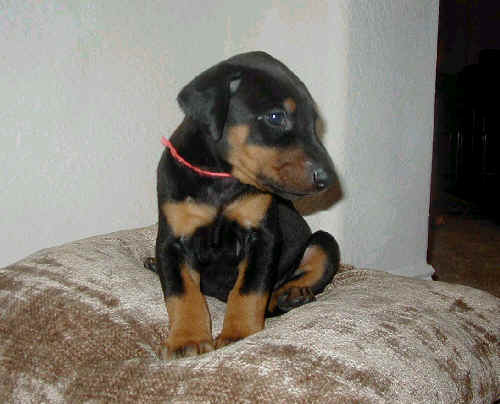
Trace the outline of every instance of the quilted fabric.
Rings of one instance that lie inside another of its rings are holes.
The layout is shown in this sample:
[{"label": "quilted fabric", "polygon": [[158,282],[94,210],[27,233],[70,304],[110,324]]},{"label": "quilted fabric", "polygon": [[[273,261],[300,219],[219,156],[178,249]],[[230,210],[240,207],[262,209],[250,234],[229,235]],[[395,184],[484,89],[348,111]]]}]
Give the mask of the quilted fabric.
[{"label": "quilted fabric", "polygon": [[[345,267],[316,302],[301,307],[283,316],[267,320],[265,330],[227,347],[199,357],[168,362],[159,359],[157,353],[168,332],[168,319],[157,275],[142,268],[142,258],[152,254],[156,228],[150,227],[99,236],[44,250],[0,271],[0,402],[211,402],[216,403],[257,402],[406,403],[490,403],[500,397],[500,300],[485,292],[462,286],[399,277],[378,271],[360,270]],[[214,336],[221,330],[225,304],[208,297]]]}]

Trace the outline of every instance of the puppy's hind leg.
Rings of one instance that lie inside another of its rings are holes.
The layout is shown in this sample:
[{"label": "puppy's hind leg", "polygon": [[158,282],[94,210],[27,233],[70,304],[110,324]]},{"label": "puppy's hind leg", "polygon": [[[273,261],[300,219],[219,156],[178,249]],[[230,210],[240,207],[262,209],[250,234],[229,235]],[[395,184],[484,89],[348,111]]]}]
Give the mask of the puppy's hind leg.
[{"label": "puppy's hind leg", "polygon": [[339,248],[337,243],[333,236],[326,232],[322,231],[318,231],[311,236],[308,242],[300,262],[295,270],[291,271],[283,283],[280,282],[278,287],[272,292],[267,311],[267,315],[272,316],[284,313],[294,308],[315,300],[314,295],[321,293],[324,289],[331,281],[333,277],[338,270],[340,258]]}]

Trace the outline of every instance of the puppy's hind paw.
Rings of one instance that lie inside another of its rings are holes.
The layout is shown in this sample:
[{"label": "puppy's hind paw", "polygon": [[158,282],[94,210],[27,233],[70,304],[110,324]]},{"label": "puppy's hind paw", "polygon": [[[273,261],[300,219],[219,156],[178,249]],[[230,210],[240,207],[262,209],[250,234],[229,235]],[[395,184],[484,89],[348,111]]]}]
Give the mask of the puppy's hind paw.
[{"label": "puppy's hind paw", "polygon": [[286,312],[290,311],[292,309],[316,300],[316,299],[312,291],[309,287],[292,287],[280,295],[277,300],[277,306],[281,311]]}]

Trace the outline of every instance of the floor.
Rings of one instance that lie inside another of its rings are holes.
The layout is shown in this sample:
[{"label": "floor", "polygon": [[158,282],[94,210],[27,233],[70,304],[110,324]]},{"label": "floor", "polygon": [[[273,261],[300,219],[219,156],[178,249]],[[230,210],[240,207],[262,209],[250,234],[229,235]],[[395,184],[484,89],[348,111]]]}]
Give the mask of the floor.
[{"label": "floor", "polygon": [[447,212],[436,216],[430,228],[429,253],[429,262],[436,271],[436,280],[461,284],[484,290],[500,298],[500,225],[479,214],[465,210],[450,213],[449,208]]}]

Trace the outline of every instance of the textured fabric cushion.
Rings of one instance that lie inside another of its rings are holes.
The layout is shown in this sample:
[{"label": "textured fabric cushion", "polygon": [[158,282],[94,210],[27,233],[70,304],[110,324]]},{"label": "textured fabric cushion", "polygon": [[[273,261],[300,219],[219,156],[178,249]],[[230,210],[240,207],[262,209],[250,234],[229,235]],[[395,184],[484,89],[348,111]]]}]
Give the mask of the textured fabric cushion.
[{"label": "textured fabric cushion", "polygon": [[[380,272],[344,268],[317,301],[267,321],[265,330],[235,344],[199,357],[169,362],[159,360],[156,353],[167,334],[167,316],[157,275],[142,268],[142,258],[151,254],[156,230],[151,227],[100,236],[41,251],[0,271],[0,402],[212,402],[216,403],[251,402],[426,403],[489,403],[500,397],[500,300],[484,292],[465,287],[399,277]],[[208,297],[215,336],[221,329],[225,304]]]}]

